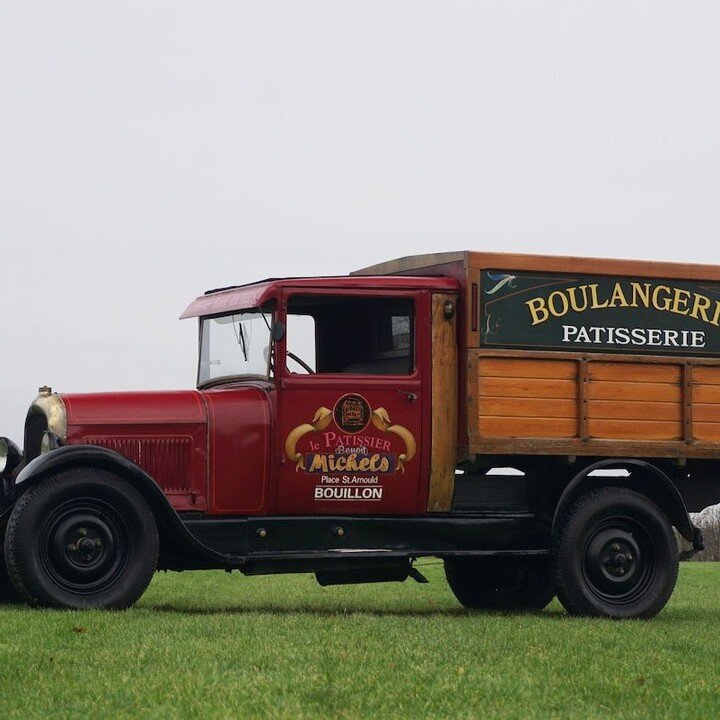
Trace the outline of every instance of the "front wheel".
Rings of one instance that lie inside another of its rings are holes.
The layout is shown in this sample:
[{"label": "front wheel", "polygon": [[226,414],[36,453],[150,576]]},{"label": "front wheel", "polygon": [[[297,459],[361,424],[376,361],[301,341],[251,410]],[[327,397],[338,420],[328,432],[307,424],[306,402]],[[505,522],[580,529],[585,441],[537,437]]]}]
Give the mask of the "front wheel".
[{"label": "front wheel", "polygon": [[33,605],[72,608],[123,608],[132,605],[144,591],[152,578],[157,562],[159,542],[155,519],[145,500],[129,483],[107,472],[88,468],[80,468],[64,472],[40,482],[21,495],[11,513],[5,536],[5,559],[13,584],[25,601]]},{"label": "front wheel", "polygon": [[528,557],[449,558],[445,560],[445,573],[449,586],[462,605],[468,608],[505,611],[530,612],[541,610],[549,604],[555,594],[551,585],[549,561],[547,557]]},{"label": "front wheel", "polygon": [[554,551],[553,571],[558,598],[570,614],[613,618],[651,618],[663,608],[672,594],[677,578],[679,561],[676,542],[669,521],[657,505],[644,495],[625,488],[608,487],[595,490],[581,497],[570,509],[561,521],[558,538]]}]

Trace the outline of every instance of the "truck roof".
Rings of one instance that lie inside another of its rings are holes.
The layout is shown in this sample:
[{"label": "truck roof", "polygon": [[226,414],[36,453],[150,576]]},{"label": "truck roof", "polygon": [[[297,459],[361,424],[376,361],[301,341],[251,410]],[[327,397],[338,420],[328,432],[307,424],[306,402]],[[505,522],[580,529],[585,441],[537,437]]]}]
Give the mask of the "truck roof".
[{"label": "truck roof", "polygon": [[220,314],[248,308],[260,307],[271,299],[275,297],[281,288],[333,289],[342,290],[354,289],[371,290],[413,290],[428,289],[440,292],[458,292],[461,286],[457,280],[447,277],[415,276],[324,276],[320,277],[302,277],[272,278],[248,284],[210,290],[190,303],[180,317],[182,319]]},{"label": "truck roof", "polygon": [[359,276],[415,273],[422,274],[431,270],[437,274],[456,265],[466,269],[500,269],[524,271],[564,272],[624,276],[635,276],[659,279],[674,279],[720,281],[720,265],[629,259],[598,258],[489,252],[464,250],[459,251],[407,256],[391,260],[356,270],[350,274]]}]

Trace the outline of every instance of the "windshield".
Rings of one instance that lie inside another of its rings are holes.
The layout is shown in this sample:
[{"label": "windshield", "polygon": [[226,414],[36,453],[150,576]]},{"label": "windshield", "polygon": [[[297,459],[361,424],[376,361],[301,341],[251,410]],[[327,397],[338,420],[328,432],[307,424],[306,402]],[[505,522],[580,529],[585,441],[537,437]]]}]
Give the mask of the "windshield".
[{"label": "windshield", "polygon": [[272,315],[255,310],[213,318],[202,319],[200,358],[198,378],[198,387],[223,379],[247,376],[268,378],[270,370],[271,325]]}]

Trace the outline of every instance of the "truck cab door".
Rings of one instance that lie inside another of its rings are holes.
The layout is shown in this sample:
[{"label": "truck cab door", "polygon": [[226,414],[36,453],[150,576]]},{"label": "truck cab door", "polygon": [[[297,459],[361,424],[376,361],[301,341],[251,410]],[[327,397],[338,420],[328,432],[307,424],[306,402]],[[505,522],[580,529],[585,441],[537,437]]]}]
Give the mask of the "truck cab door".
[{"label": "truck cab door", "polygon": [[273,506],[276,514],[412,514],[424,511],[427,503],[429,471],[429,449],[424,441],[426,433],[424,414],[429,384],[427,361],[428,329],[428,294],[420,292],[288,289],[282,303],[287,332],[276,348],[276,374],[279,383],[278,406],[278,446],[280,461]]}]

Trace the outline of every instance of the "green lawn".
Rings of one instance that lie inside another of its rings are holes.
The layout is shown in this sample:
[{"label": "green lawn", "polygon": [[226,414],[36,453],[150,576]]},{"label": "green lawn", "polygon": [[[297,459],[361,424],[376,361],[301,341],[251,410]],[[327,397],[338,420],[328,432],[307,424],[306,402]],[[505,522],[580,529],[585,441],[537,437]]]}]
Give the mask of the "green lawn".
[{"label": "green lawn", "polygon": [[445,583],[439,563],[423,561],[430,585],[413,583],[322,588],[309,575],[245,578],[236,573],[210,572],[158,575],[137,607],[121,613],[32,611],[22,607],[0,608],[0,718],[154,717],[225,718],[250,717],[485,717],[518,718],[659,717],[704,719],[720,717],[720,565],[683,564],[676,592],[667,609],[652,622],[616,622],[567,618],[556,601],[539,616],[471,615],[459,607]]}]

